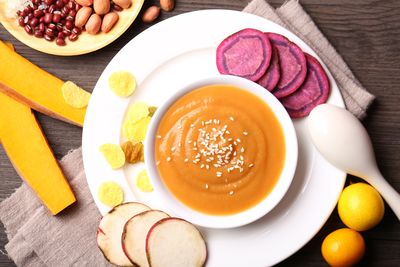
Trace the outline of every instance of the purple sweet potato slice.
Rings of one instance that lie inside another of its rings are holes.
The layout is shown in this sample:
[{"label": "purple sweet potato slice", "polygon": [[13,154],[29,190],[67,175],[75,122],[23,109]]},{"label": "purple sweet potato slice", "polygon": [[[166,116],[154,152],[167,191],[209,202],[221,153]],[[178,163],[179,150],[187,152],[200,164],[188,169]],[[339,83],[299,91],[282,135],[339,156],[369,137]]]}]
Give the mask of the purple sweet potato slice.
[{"label": "purple sweet potato slice", "polygon": [[267,36],[261,31],[254,29],[243,29],[231,35],[223,40],[217,48],[216,57],[217,68],[221,74],[228,74],[242,77],[254,81],[260,79],[267,69],[270,63],[272,52],[271,44]]},{"label": "purple sweet potato slice", "polygon": [[279,56],[279,60],[281,73],[281,76],[277,86],[273,91],[273,93],[277,98],[281,98],[286,96],[296,91],[301,85],[304,82],[307,72],[306,60],[303,51],[294,43],[289,40],[285,37],[279,34],[273,33],[266,33],[266,34],[270,40],[273,47],[277,48]]},{"label": "purple sweet potato slice", "polygon": [[307,62],[307,76],[304,82],[297,91],[288,96],[284,98],[280,99],[281,102],[288,112],[292,118],[300,118],[308,115],[314,107],[327,101],[330,91],[330,83],[326,73],[320,63],[312,56],[306,53],[305,54]]},{"label": "purple sweet potato slice", "polygon": [[275,88],[278,83],[280,79],[280,71],[279,56],[276,48],[273,47],[272,52],[271,62],[265,74],[256,82],[265,88],[269,91],[271,91]]}]

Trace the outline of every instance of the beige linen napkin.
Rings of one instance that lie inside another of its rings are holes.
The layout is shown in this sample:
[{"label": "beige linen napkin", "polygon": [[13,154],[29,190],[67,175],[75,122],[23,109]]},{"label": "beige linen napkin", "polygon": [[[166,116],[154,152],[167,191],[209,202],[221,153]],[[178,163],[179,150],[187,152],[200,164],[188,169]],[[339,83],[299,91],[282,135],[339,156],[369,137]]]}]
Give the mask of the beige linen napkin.
[{"label": "beige linen napkin", "polygon": [[[111,266],[104,259],[96,245],[95,236],[98,223],[101,217],[88,188],[83,168],[81,149],[76,149],[63,158],[60,163],[78,199],[77,203],[67,209],[57,216],[52,216],[40,202],[28,186],[24,183],[7,199],[0,203],[0,219],[5,227],[9,242],[5,248],[10,258],[19,266]],[[273,8],[263,0],[254,0],[243,10],[269,19],[288,28],[309,44],[319,55],[332,73],[343,95],[348,109],[359,118],[363,118],[367,109],[374,97],[365,90],[353,75],[346,64],[329,43],[297,1],[293,0],[287,2],[277,9]]]}]

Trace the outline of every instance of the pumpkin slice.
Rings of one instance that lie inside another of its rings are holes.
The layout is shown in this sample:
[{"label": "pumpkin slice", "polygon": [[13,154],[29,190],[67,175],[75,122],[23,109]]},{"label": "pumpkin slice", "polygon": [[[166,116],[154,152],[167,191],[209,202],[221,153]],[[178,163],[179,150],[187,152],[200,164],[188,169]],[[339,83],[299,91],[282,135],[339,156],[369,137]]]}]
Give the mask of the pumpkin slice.
[{"label": "pumpkin slice", "polygon": [[64,82],[35,65],[23,57],[13,51],[4,43],[0,41],[0,82],[6,85],[6,87],[0,87],[0,92],[12,97],[34,109],[40,112],[50,116],[79,126],[83,126],[86,108],[75,108],[66,103],[63,97],[61,89]]},{"label": "pumpkin slice", "polygon": [[[11,162],[18,173],[22,177],[38,196],[51,212],[54,215],[58,213],[76,201],[75,197],[56,160],[38,123],[34,115],[29,107],[19,102],[0,92],[0,140]],[[6,87],[0,83],[0,89]]]}]

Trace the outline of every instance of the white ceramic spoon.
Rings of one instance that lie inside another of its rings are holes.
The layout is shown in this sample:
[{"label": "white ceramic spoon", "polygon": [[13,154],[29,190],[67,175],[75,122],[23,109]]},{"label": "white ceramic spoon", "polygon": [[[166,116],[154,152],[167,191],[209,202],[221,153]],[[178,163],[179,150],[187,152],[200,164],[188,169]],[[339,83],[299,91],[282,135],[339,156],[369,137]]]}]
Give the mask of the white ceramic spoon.
[{"label": "white ceramic spoon", "polygon": [[400,221],[400,194],[394,190],[384,178],[378,169],[375,158],[371,141],[366,130],[358,119],[347,110],[328,104],[322,104],[313,109],[308,118],[308,125],[311,138],[315,146],[322,155],[332,164],[338,168],[352,175],[362,178],[376,188],[392,209]]}]

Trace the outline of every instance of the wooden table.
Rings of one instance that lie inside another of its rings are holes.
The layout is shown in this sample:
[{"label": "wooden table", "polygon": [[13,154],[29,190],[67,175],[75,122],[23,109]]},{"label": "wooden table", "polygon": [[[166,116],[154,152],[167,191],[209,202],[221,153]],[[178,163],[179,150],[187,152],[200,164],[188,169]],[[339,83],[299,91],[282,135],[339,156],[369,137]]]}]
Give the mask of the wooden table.
[{"label": "wooden table", "polygon": [[[400,31],[400,0],[355,0],[351,1],[335,0],[328,1],[314,0],[303,0],[302,4],[323,32],[344,58],[364,86],[372,93],[376,95],[377,99],[370,109],[368,117],[364,122],[370,134],[375,148],[378,164],[384,176],[396,190],[400,192]],[[0,39],[12,42],[19,53],[34,63],[64,80],[71,80],[87,90],[92,90],[98,78],[109,61],[126,43],[148,27],[138,19],[125,34],[109,46],[91,54],[74,57],[57,57],[35,51],[16,40],[0,25]],[[387,207],[383,221],[374,229],[363,233],[367,244],[367,253],[361,266],[400,266],[400,223]],[[37,116],[58,159],[70,150],[80,146],[82,129],[64,123],[39,114]],[[328,233],[344,226],[335,210],[330,219],[323,228],[305,247],[282,263],[281,266],[319,266],[324,264],[320,251],[321,242]],[[222,8],[240,10],[244,8],[249,0],[178,0],[173,12],[161,14],[160,20],[182,13],[199,9]],[[0,201],[6,198],[20,185],[21,180],[11,165],[2,148],[0,148]],[[3,226],[0,225],[0,249],[2,250],[7,241]],[[13,266],[12,261],[0,253],[0,266]],[[269,1],[276,6],[284,2],[280,0]],[[159,1],[146,1],[146,6]]]}]

